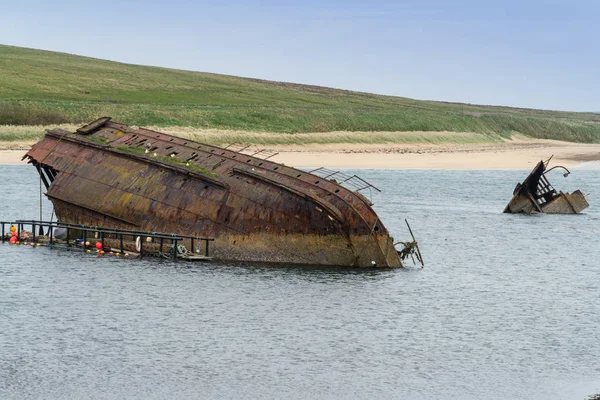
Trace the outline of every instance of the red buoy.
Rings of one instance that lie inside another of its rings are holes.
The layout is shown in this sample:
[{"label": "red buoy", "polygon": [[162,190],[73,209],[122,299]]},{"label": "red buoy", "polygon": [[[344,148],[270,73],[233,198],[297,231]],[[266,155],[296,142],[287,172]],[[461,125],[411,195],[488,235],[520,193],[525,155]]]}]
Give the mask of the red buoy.
[{"label": "red buoy", "polygon": [[96,242],[96,245],[95,246],[97,250],[101,250],[103,247],[102,243],[100,242]]}]

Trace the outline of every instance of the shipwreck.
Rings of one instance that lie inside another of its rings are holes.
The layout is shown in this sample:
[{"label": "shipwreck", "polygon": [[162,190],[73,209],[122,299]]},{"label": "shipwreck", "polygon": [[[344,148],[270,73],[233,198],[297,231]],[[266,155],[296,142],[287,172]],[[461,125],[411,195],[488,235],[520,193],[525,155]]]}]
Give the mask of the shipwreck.
[{"label": "shipwreck", "polygon": [[37,168],[59,221],[65,223],[149,231],[171,232],[182,235],[213,237],[212,254],[215,259],[319,265],[366,267],[403,267],[403,259],[413,256],[422,261],[416,240],[395,243],[362,191],[366,189],[379,190],[355,175],[348,177],[337,172],[324,169],[307,172],[269,160],[274,154],[267,151],[248,152],[247,148],[228,147],[222,148],[163,133],[113,122],[110,117],[103,117],[72,132],[60,129],[47,130],[45,135],[24,157]]},{"label": "shipwreck", "polygon": [[555,189],[548,180],[546,175],[551,171],[557,169],[561,169],[565,171],[563,175],[565,178],[571,173],[568,169],[562,166],[557,166],[547,169],[549,162],[552,157],[546,161],[541,161],[537,164],[529,175],[522,183],[518,183],[515,188],[513,193],[513,197],[505,208],[503,213],[522,213],[529,214],[538,213],[561,214],[577,214],[589,206],[584,194],[579,189],[572,193],[564,193]]}]

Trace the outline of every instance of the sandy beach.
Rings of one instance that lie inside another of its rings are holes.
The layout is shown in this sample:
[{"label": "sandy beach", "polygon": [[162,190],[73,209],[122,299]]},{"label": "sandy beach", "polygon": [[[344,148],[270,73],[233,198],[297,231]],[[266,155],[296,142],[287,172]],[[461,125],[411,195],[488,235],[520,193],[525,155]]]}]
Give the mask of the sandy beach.
[{"label": "sandy beach", "polygon": [[[530,141],[512,141],[494,144],[470,144],[466,145],[450,144],[431,145],[427,144],[397,145],[376,145],[346,144],[272,147],[267,150],[278,152],[271,160],[296,167],[358,168],[405,169],[530,169],[540,160],[553,156],[553,163],[571,167],[583,165],[600,168],[600,144],[583,144],[546,140],[532,140]],[[21,144],[18,149],[9,149],[0,143],[0,164],[22,164],[21,158],[25,155],[30,144]]]},{"label": "sandy beach", "polygon": [[467,145],[456,145],[452,144],[434,145],[423,144],[406,146],[375,146],[369,147],[354,145],[342,145],[330,148],[325,147],[297,149],[290,148],[276,149],[281,152],[272,159],[291,166],[306,167],[351,168],[414,169],[530,169],[539,161],[553,156],[553,163],[569,167],[575,167],[583,165],[600,167],[600,144],[583,144],[545,140],[528,142],[510,142],[497,144]]}]

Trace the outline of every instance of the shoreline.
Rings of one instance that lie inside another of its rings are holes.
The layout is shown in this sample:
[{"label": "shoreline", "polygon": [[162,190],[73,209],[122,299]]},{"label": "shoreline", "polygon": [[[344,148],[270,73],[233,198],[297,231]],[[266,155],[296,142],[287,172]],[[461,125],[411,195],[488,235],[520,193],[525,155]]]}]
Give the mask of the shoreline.
[{"label": "shoreline", "polygon": [[[552,164],[568,167],[582,167],[600,169],[600,144],[585,144],[544,140],[510,141],[492,144],[439,144],[381,145],[339,144],[296,146],[271,146],[266,150],[279,153],[269,159],[273,161],[298,168],[324,167],[328,168],[377,169],[456,169],[473,170],[516,169],[530,169],[539,161],[553,156]],[[0,147],[0,165],[14,165],[27,164],[21,160],[32,144],[20,144],[14,148]],[[246,150],[251,154],[254,150]]]},{"label": "shoreline", "polygon": [[464,145],[448,144],[432,145],[426,144],[365,148],[359,145],[341,146],[336,149],[279,149],[280,153],[271,159],[292,166],[307,167],[390,169],[474,170],[532,169],[539,161],[552,157],[552,165],[562,165],[569,168],[583,167],[600,170],[600,144],[585,144],[551,141],[537,141],[535,142],[488,144],[472,144]]}]

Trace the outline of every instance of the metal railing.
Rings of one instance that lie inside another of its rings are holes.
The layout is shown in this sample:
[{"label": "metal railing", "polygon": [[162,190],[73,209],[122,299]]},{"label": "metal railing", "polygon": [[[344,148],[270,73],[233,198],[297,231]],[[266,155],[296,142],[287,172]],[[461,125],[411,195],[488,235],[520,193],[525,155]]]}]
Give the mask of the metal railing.
[{"label": "metal railing", "polygon": [[[72,232],[81,232],[81,240],[83,251],[93,248],[92,244],[88,245],[88,240],[102,243],[102,248],[105,248],[105,240],[114,238],[119,240],[119,252],[124,253],[124,238],[131,238],[135,243],[140,258],[145,255],[157,255],[163,257],[168,254],[174,261],[177,257],[179,243],[185,240],[190,241],[192,252],[194,251],[194,242],[204,242],[204,257],[209,258],[209,242],[214,241],[212,237],[208,238],[188,235],[173,234],[135,230],[130,230],[59,222],[28,220],[16,220],[14,221],[0,221],[1,229],[1,242],[9,241],[11,237],[6,225],[16,227],[17,237],[21,238],[21,232],[25,232],[25,227],[31,227],[31,235],[30,240],[34,243],[39,243],[41,236],[47,237],[50,246],[56,243],[57,239],[54,234],[54,229],[63,227],[66,231],[65,240],[65,246],[75,245],[75,239],[70,243]],[[144,243],[150,237],[150,243],[159,244],[158,252],[148,249],[144,250]],[[168,251],[163,251],[166,241]],[[45,230],[48,234],[44,235]]]}]

